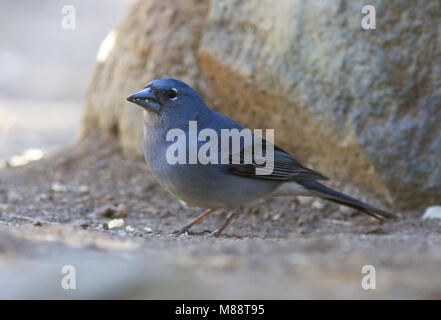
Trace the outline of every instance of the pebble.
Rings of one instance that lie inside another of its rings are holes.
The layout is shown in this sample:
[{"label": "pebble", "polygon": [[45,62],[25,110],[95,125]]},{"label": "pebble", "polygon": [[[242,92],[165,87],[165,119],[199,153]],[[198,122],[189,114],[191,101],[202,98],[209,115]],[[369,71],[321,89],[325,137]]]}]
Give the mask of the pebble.
[{"label": "pebble", "polygon": [[25,156],[18,155],[16,156],[12,156],[8,161],[9,166],[14,167],[23,166],[29,163],[29,160],[24,157]]},{"label": "pebble", "polygon": [[123,227],[125,223],[124,220],[125,219],[111,219],[113,220],[109,221],[108,226],[109,229],[114,229]]},{"label": "pebble", "polygon": [[51,186],[51,190],[55,192],[59,192],[62,193],[67,191],[67,187],[58,182],[54,182]]},{"label": "pebble", "polygon": [[128,225],[129,226],[126,226],[125,230],[130,233],[135,231],[135,230],[132,226]]},{"label": "pebble", "polygon": [[423,216],[422,217],[423,220],[432,219],[441,219],[441,206],[432,206],[427,208]]},{"label": "pebble", "polygon": [[98,215],[103,217],[110,218],[122,218],[126,217],[128,213],[128,209],[127,208],[124,204],[120,204],[117,206],[105,206],[100,208],[97,212]]},{"label": "pebble", "polygon": [[148,233],[152,233],[153,231],[151,227],[147,226],[143,228],[144,231]]},{"label": "pebble", "polygon": [[103,223],[98,226],[100,227],[104,230],[108,230],[109,228],[107,223]]},{"label": "pebble", "polygon": [[324,201],[317,199],[313,202],[312,201],[311,208],[314,209],[318,210],[322,210],[326,207],[326,203]]},{"label": "pebble", "polygon": [[108,206],[104,206],[99,209],[98,208],[97,214],[100,216],[109,218],[113,217],[113,211],[114,211],[112,207]]},{"label": "pebble", "polygon": [[23,157],[24,157],[29,161],[37,161],[43,158],[44,154],[42,150],[38,149],[28,149],[23,153]]}]

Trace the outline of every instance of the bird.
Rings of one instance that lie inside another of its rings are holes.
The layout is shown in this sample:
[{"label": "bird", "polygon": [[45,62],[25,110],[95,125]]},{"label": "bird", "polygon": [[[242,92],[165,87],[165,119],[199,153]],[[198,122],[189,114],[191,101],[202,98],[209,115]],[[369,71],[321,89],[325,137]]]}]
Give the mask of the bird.
[{"label": "bird", "polygon": [[[240,143],[240,162],[224,161],[202,163],[198,159],[195,163],[189,164],[189,154],[185,155],[184,161],[171,163],[167,153],[172,145],[177,143],[177,139],[168,139],[166,135],[174,130],[184,133],[185,139],[180,142],[185,151],[189,151],[189,145],[194,142],[199,149],[203,143],[196,136],[190,137],[190,125],[192,121],[196,123],[198,132],[205,129],[209,129],[221,136],[223,130],[244,130],[244,126],[222,114],[210,109],[199,94],[190,86],[179,80],[171,78],[162,78],[151,81],[140,91],[129,96],[127,100],[139,106],[144,110],[143,129],[143,150],[145,160],[150,171],[162,187],[179,200],[191,207],[197,207],[205,210],[202,214],[175,232],[178,236],[186,232],[193,226],[218,210],[229,210],[230,214],[224,223],[212,233],[217,238],[243,209],[255,205],[260,199],[284,196],[306,196],[317,197],[350,207],[382,221],[386,218],[398,218],[395,214],[368,204],[330,188],[319,182],[328,178],[320,173],[304,166],[286,151],[262,139],[262,150],[270,150],[273,145],[272,163],[273,168],[270,174],[256,174],[256,169],[262,166],[254,161],[246,163],[242,161],[246,146]],[[221,152],[219,147],[214,152]],[[257,139],[254,134],[252,139]]]}]

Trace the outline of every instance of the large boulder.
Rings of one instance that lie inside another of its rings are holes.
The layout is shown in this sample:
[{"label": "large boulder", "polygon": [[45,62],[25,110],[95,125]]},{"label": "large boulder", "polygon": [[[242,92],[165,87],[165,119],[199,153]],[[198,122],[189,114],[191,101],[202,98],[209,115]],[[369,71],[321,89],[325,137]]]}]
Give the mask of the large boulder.
[{"label": "large boulder", "polygon": [[115,132],[127,152],[140,152],[140,139],[142,132],[140,111],[125,102],[125,97],[143,86],[146,82],[159,77],[174,77],[184,80],[201,92],[209,105],[252,128],[275,128],[276,142],[307,164],[333,178],[354,183],[371,189],[399,208],[408,209],[428,206],[441,198],[441,9],[439,0],[417,1],[370,1],[377,13],[376,30],[363,30],[360,26],[362,1],[251,1],[183,1],[146,0],[135,2],[130,11],[116,31],[116,41],[106,60],[98,65],[88,93],[88,100],[83,124],[84,134],[97,128],[106,133]]},{"label": "large boulder", "polygon": [[116,134],[125,150],[129,153],[140,153],[142,132],[142,113],[141,109],[126,101],[126,97],[144,87],[146,83],[156,78],[171,76],[181,79],[193,86],[199,91],[204,91],[204,84],[197,57],[197,50],[204,20],[209,5],[206,1],[190,0],[181,1],[167,0],[135,1],[119,26],[112,30],[104,41],[97,56],[100,58],[87,93],[87,105],[83,116],[82,137],[97,128],[106,134]]}]

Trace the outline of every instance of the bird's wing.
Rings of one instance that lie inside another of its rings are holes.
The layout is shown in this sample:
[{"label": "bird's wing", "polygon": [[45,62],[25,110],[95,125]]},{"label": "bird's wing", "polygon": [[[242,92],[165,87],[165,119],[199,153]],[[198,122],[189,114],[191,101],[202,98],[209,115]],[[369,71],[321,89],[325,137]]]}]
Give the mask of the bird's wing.
[{"label": "bird's wing", "polygon": [[[320,180],[328,180],[328,178],[313,170],[304,167],[292,156],[280,148],[253,134],[253,141],[261,142],[263,154],[272,145],[275,155],[271,158],[265,156],[263,158],[273,165],[273,171],[266,175],[256,174],[256,169],[260,169],[260,174],[265,166],[257,157],[255,157],[253,150],[255,143],[247,145],[241,142],[240,152],[235,153],[230,149],[226,154],[228,166],[229,173],[236,175],[250,178],[282,181],[297,181]],[[236,129],[241,130],[245,128],[238,123],[223,115],[213,111],[212,114],[212,122],[206,127],[213,128],[217,128],[218,134],[221,134],[221,128],[228,129]],[[252,163],[245,163],[243,155],[247,152],[252,155]],[[222,143],[218,143],[219,151],[222,155],[221,148]],[[232,161],[233,158],[240,159],[237,164]]]},{"label": "bird's wing", "polygon": [[[238,156],[236,153],[236,159],[240,159],[240,163],[232,163],[233,156],[230,157],[229,168],[229,173],[240,176],[250,178],[282,181],[297,181],[320,180],[329,180],[328,178],[318,172],[303,166],[289,154],[277,146],[273,145],[274,151],[274,157],[268,157],[266,156],[259,159],[256,156],[253,151],[254,145],[243,146]],[[251,152],[252,156],[252,163],[245,163],[244,158],[245,160],[244,154],[247,152]],[[258,138],[262,141],[262,148],[264,154],[268,148],[269,143],[266,140]],[[265,165],[272,164],[272,173],[270,169],[264,169]],[[262,160],[266,160],[267,162],[262,164]],[[258,175],[256,169],[261,170]],[[261,174],[265,172],[271,174]]]}]

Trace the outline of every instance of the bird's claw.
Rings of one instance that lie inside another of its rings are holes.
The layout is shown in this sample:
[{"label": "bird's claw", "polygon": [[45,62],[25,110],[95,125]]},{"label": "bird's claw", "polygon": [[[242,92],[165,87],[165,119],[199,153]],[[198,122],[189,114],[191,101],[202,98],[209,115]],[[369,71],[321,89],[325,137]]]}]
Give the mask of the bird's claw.
[{"label": "bird's claw", "polygon": [[173,232],[172,234],[176,236],[177,237],[178,237],[183,234],[187,234],[187,233],[190,228],[187,226],[185,226]]},{"label": "bird's claw", "polygon": [[218,230],[214,230],[216,231],[210,232],[207,236],[207,237],[211,237],[218,238],[221,234],[222,233]]}]

